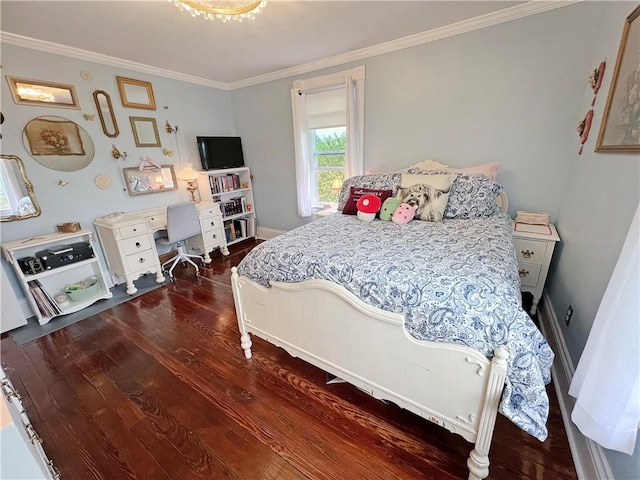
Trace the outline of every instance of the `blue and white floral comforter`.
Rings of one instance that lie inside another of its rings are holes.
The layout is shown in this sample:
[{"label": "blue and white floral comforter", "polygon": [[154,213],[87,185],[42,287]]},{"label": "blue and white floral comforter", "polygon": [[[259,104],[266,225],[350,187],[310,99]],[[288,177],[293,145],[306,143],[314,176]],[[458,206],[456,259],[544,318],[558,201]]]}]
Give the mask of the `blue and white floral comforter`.
[{"label": "blue and white floral comforter", "polygon": [[377,220],[370,223],[360,221],[356,216],[336,214],[311,223],[258,245],[239,264],[239,273],[264,286],[271,280],[282,282],[299,282],[310,278],[325,279],[342,285],[366,303],[380,309],[403,314],[407,331],[417,339],[464,344],[492,357],[496,346],[505,346],[510,353],[506,383],[500,407],[501,413],[527,432],[542,441],[547,437],[546,423],[549,405],[545,385],[550,382],[550,369],[554,355],[547,342],[521,306],[520,284],[514,248],[511,237],[511,218],[499,209],[493,216],[479,219],[446,219],[442,222],[413,221],[405,225]]}]

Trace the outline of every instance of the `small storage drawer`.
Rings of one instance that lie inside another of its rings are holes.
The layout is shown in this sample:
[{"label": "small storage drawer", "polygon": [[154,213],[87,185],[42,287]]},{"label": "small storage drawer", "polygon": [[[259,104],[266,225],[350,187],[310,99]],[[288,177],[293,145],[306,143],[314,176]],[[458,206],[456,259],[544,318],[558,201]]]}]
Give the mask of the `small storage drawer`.
[{"label": "small storage drawer", "polygon": [[130,236],[137,235],[148,232],[147,223],[140,223],[121,227],[118,230],[119,235],[122,239]]},{"label": "small storage drawer", "polygon": [[152,248],[151,241],[149,235],[141,235],[124,239],[122,240],[121,244],[123,248],[125,255],[129,255],[136,254],[143,251],[148,250]]},{"label": "small storage drawer", "polygon": [[148,221],[151,228],[153,230],[163,229],[166,228],[167,222],[167,218],[166,214],[159,214],[148,217]]},{"label": "small storage drawer", "polygon": [[222,221],[221,216],[215,216],[201,220],[201,226],[203,233],[207,233],[214,230],[218,230],[222,228]]},{"label": "small storage drawer", "polygon": [[535,263],[540,265],[544,264],[548,242],[522,239],[515,239],[514,242],[516,250],[518,262]]},{"label": "small storage drawer", "polygon": [[213,207],[204,208],[199,210],[199,216],[202,220],[203,219],[210,216],[221,216],[221,214],[220,209],[216,206],[211,206]]},{"label": "small storage drawer", "polygon": [[520,277],[521,285],[524,286],[533,287],[537,286],[542,266],[538,264],[527,263],[523,262],[518,262],[518,272]]},{"label": "small storage drawer", "polygon": [[149,249],[132,255],[128,255],[125,259],[127,272],[135,272],[139,270],[143,270],[150,269],[147,271],[155,270],[155,266],[158,260],[153,249]]}]

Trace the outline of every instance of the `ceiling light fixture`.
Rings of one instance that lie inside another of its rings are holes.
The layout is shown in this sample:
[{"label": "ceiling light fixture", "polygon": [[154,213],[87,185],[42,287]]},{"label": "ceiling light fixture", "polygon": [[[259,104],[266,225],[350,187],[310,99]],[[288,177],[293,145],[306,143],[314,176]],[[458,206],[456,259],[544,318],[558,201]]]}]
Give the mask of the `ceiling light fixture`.
[{"label": "ceiling light fixture", "polygon": [[203,15],[205,19],[213,20],[217,19],[225,23],[232,19],[240,22],[244,19],[254,19],[256,14],[259,14],[266,5],[266,0],[172,0],[168,0],[173,3],[182,11],[189,11],[193,17]]}]

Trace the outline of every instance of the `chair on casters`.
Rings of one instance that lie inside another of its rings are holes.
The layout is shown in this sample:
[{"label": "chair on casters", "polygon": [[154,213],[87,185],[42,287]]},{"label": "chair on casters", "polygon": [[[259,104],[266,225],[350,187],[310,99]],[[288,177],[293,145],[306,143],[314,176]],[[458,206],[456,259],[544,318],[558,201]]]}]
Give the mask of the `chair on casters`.
[{"label": "chair on casters", "polygon": [[187,262],[193,265],[196,269],[195,275],[200,276],[199,266],[190,258],[195,258],[202,259],[201,256],[187,253],[185,249],[186,239],[201,234],[201,227],[197,211],[194,203],[192,201],[167,206],[167,237],[161,237],[157,239],[157,243],[169,245],[177,244],[178,250],[176,255],[162,264],[163,271],[167,274],[166,267],[169,263],[173,263],[168,271],[169,279],[174,282],[173,271],[178,262]]}]

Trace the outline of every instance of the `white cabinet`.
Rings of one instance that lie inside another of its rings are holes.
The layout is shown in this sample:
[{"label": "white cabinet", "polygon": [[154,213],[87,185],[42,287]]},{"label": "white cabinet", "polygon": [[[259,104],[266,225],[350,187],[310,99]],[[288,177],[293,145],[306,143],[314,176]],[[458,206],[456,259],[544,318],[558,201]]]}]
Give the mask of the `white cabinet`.
[{"label": "white cabinet", "polygon": [[4,268],[0,267],[1,273],[0,296],[0,334],[27,324],[27,321],[13,290],[6,274]]},{"label": "white cabinet", "polygon": [[527,231],[527,224],[514,223],[513,237],[518,263],[518,267],[521,284],[521,291],[532,293],[533,297],[530,313],[535,314],[543,291],[555,245],[560,239],[554,225],[550,224],[544,228],[536,226],[535,230],[549,230],[542,233]]},{"label": "white cabinet", "polygon": [[[47,323],[53,318],[78,311],[101,299],[111,298],[113,294],[107,287],[106,276],[99,259],[94,252],[93,233],[87,230],[82,230],[72,233],[59,233],[36,236],[2,244],[2,249],[6,259],[13,267],[19,279],[30,307],[41,325]],[[67,285],[78,285],[84,281],[93,286],[67,294]],[[48,255],[50,262],[47,266],[40,260],[42,252],[53,252]],[[36,266],[31,269],[20,267],[25,264],[25,259],[32,259]],[[82,256],[78,258],[76,246],[88,245]]]},{"label": "white cabinet", "polygon": [[0,478],[7,479],[60,479],[60,474],[44,451],[41,438],[34,429],[22,404],[20,396],[3,370],[0,367],[0,380],[2,391],[0,402],[0,458]]},{"label": "white cabinet", "polygon": [[198,180],[199,188],[202,199],[206,202],[210,199],[219,204],[222,217],[226,245],[230,245],[246,239],[256,237],[256,218],[250,170],[247,166],[227,169],[211,170],[202,173]]}]

